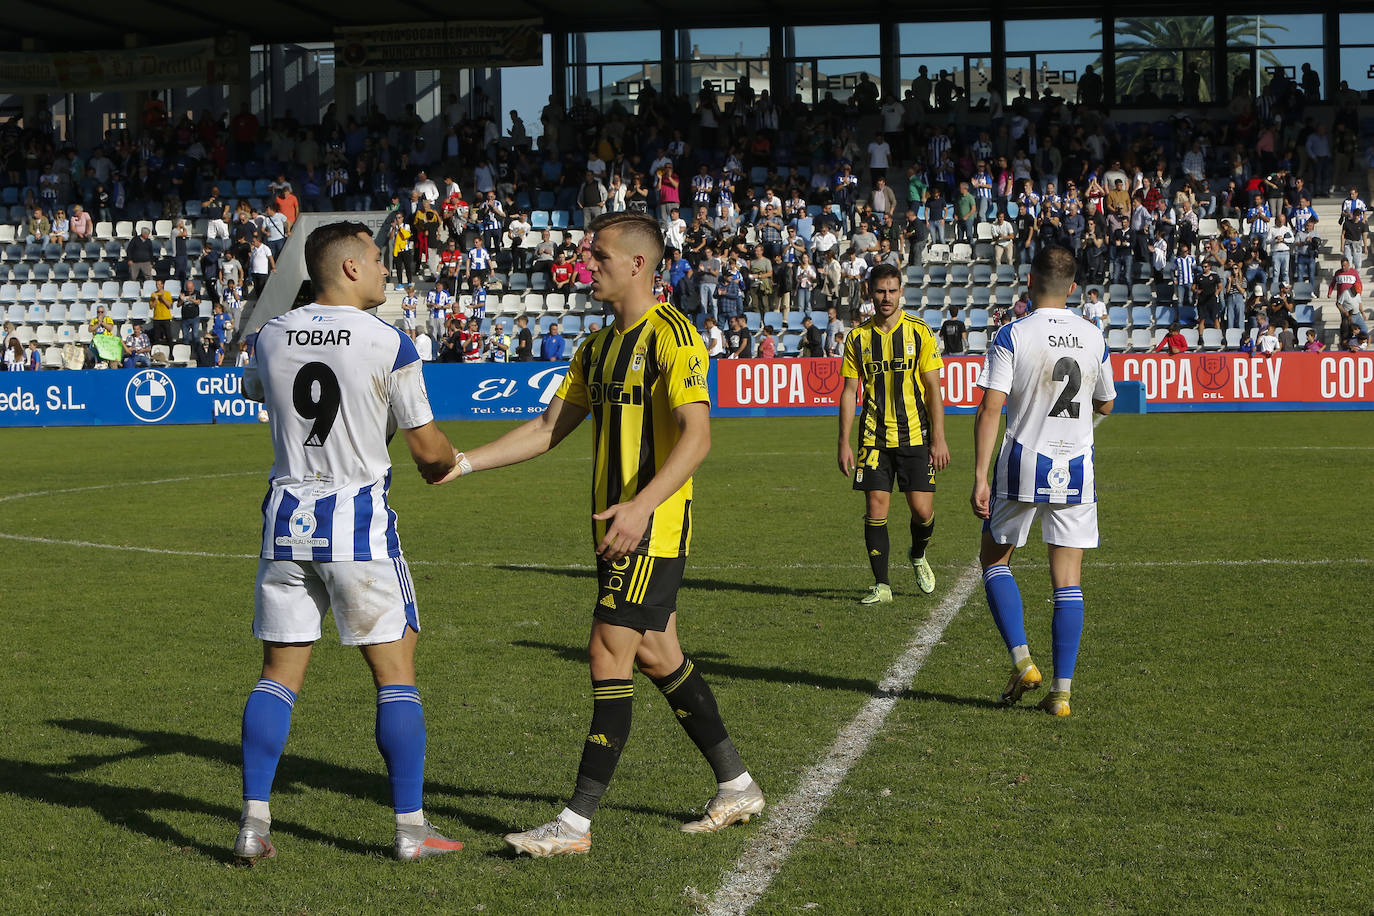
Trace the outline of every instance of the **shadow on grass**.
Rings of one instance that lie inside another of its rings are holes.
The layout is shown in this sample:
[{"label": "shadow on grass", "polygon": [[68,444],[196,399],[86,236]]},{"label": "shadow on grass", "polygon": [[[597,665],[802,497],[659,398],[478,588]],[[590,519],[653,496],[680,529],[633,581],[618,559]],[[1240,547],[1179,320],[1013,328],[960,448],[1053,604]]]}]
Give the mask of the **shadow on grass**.
[{"label": "shadow on grass", "polygon": [[979,696],[962,696],[919,690],[908,689],[901,692],[899,699],[918,701],[930,701],[953,705],[965,706],[973,708],[999,710],[1006,708],[1005,704],[990,698]]},{"label": "shadow on grass", "polygon": [[[240,812],[236,808],[215,804],[166,790],[121,786],[57,774],[62,768],[25,761],[0,759],[0,781],[6,793],[61,807],[90,810],[114,826],[131,830],[155,840],[198,852],[211,860],[224,864],[234,863],[231,848]],[[155,817],[158,811],[174,811],[208,815],[224,821],[224,843],[211,846],[186,834]],[[287,820],[273,819],[274,830],[364,855],[376,854],[381,849],[320,832]]]},{"label": "shadow on grass", "polygon": [[[830,600],[853,600],[857,593],[855,589],[809,589],[767,584],[691,577],[683,579],[682,588],[712,591],[732,591],[768,595]],[[529,572],[595,581],[596,575],[595,570],[533,565],[498,565],[493,568],[515,572]]]},{"label": "shadow on grass", "polygon": [[[697,661],[710,661],[705,673],[745,680],[759,680],[777,683],[813,686],[825,689],[853,691],[868,694],[875,692],[878,686],[876,682],[865,679],[840,677],[775,667],[743,665],[723,660],[729,657],[713,652],[691,653],[692,658]],[[581,646],[574,647],[530,640],[515,640],[512,645],[552,652],[565,660],[585,665],[587,658],[586,649]]]},{"label": "shadow on grass", "polygon": [[[0,784],[9,793],[60,806],[91,809],[112,824],[142,833],[150,838],[193,849],[217,861],[231,862],[229,848],[240,810],[161,789],[122,786],[81,778],[79,774],[116,761],[188,755],[238,768],[241,762],[240,745],[188,733],[133,728],[112,722],[86,719],[59,719],[47,724],[86,736],[139,742],[139,747],[107,754],[83,754],[57,764],[0,759]],[[273,788],[274,798],[298,793],[306,789],[321,789],[343,793],[389,807],[392,801],[384,772],[343,766],[323,760],[286,753],[281,758]],[[468,807],[459,807],[444,798],[493,799],[561,806],[567,798],[550,794],[461,787],[427,778],[425,784],[426,812],[459,822],[470,831],[504,835],[512,826]],[[224,846],[202,844],[149,815],[158,810],[181,811],[211,815],[226,822]],[[361,855],[389,854],[390,845],[372,846],[326,834],[289,820],[273,817],[273,829]],[[605,806],[674,820],[684,813],[676,810],[609,803]]]}]

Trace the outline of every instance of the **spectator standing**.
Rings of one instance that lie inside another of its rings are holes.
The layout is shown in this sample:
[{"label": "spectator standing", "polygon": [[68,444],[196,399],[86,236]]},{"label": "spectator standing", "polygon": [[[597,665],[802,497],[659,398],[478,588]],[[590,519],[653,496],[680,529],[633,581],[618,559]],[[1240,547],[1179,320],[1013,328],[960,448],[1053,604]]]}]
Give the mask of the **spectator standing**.
[{"label": "spectator standing", "polygon": [[153,264],[154,256],[154,250],[153,243],[150,237],[150,230],[145,226],[136,238],[132,239],[127,243],[125,252],[130,280],[139,280],[154,279],[156,275]]},{"label": "spectator standing", "polygon": [[172,322],[172,308],[174,301],[172,294],[165,289],[165,282],[159,278],[155,283],[155,289],[149,299],[149,303],[153,321],[152,338],[153,343],[165,345],[170,349],[175,339]]},{"label": "spectator standing", "polygon": [[277,269],[275,260],[269,248],[263,243],[262,239],[258,234],[254,234],[251,239],[248,257],[248,268],[252,277],[254,298],[260,297],[271,273],[275,273]]},{"label": "spectator standing", "polygon": [[941,323],[940,333],[944,355],[955,355],[965,353],[967,346],[967,329],[965,323],[959,319],[959,308],[953,305],[949,310],[949,316]]},{"label": "spectator standing", "polygon": [[540,361],[560,361],[564,358],[566,343],[560,332],[560,327],[559,323],[552,323],[549,328],[548,332],[541,337],[540,344]]},{"label": "spectator standing", "polygon": [[533,361],[533,337],[529,327],[529,319],[527,315],[521,314],[516,319],[516,332],[514,336],[515,351],[514,356],[514,361],[523,362]]}]

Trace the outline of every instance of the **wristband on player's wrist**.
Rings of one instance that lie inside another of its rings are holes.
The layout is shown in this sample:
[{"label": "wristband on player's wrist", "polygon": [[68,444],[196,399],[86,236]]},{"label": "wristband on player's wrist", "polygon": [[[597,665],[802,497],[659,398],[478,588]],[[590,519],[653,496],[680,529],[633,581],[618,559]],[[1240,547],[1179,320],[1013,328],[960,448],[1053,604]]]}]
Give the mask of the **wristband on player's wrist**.
[{"label": "wristband on player's wrist", "polygon": [[463,452],[458,452],[455,456],[455,461],[459,471],[459,476],[463,476],[474,473],[474,469],[470,461]]}]

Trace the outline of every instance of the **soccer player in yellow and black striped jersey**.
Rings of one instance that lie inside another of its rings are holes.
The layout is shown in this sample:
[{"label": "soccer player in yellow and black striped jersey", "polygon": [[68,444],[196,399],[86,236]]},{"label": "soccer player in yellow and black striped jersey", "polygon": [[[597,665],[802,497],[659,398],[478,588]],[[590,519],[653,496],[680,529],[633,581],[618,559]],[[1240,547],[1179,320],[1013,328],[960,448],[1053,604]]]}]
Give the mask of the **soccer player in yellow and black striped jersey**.
[{"label": "soccer player in yellow and black striped jersey", "polygon": [[[904,493],[911,511],[912,544],[909,555],[921,591],[932,593],[936,582],[925,553],[933,531],[935,474],[949,465],[940,377],[943,361],[939,355],[935,335],[925,323],[902,310],[903,279],[899,268],[885,264],[875,267],[870,275],[876,315],[846,334],[841,372],[845,380],[839,407],[838,465],[843,473],[853,476],[853,489],[866,492],[865,543],[875,583],[860,603],[877,604],[893,600],[888,575],[889,540],[887,521],[892,485]],[[860,383],[863,387],[863,407],[857,460],[851,444],[851,433]]]},{"label": "soccer player in yellow and black striped jersey", "polygon": [[604,214],[592,223],[589,248],[593,296],[610,306],[616,320],[584,341],[575,353],[564,382],[542,415],[492,442],[457,457],[457,475],[528,460],[553,448],[590,414],[595,426],[592,520],[599,586],[589,647],[594,708],[572,799],[556,819],[533,830],[506,835],[510,846],[538,857],[587,851],[590,847],[590,820],[610,780],[630,730],[635,664],[664,692],[680,723],[714,770],[719,786],[703,818],[683,825],[686,832],[713,832],[757,814],[764,806],[763,795],[744,766],[724,726],[711,691],[692,661],[683,655],[676,632],[676,600],[691,539],[692,476],[710,449],[707,353],[695,329],[678,310],[653,298],[653,277],[665,249],[658,222],[639,213]]}]

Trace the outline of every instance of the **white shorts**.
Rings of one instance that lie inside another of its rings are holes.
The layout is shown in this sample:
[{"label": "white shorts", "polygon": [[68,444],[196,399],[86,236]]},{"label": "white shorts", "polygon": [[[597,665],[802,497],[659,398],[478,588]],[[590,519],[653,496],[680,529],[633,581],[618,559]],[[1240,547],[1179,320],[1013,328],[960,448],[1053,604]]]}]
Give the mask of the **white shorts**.
[{"label": "white shorts", "polygon": [[993,497],[991,501],[991,516],[983,525],[996,543],[1021,547],[1025,545],[1033,523],[1038,517],[1041,521],[1042,537],[1045,543],[1056,546],[1083,548],[1097,548],[1099,541],[1096,502],[1077,504],[1057,504],[1022,502]]},{"label": "white shorts", "polygon": [[321,625],[325,613],[331,608],[342,645],[369,645],[396,641],[404,636],[407,628],[420,631],[412,581],[403,557],[363,561],[322,562],[260,559],[255,592],[254,636],[266,642],[295,643],[315,642],[322,636]]}]

